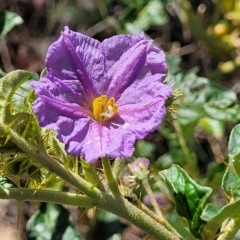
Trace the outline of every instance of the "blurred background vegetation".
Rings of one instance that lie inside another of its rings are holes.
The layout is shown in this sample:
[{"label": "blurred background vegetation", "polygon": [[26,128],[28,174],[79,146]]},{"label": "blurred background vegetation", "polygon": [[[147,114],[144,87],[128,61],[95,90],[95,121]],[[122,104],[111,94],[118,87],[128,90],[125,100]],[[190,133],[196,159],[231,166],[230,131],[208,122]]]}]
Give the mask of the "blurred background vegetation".
[{"label": "blurred background vegetation", "polygon": [[[197,182],[210,186],[215,190],[211,200],[221,205],[226,201],[220,187],[221,179],[225,170],[228,166],[227,149],[229,134],[232,128],[240,119],[239,101],[240,91],[240,0],[234,0],[65,0],[0,0],[0,68],[3,72],[9,72],[15,69],[23,69],[40,74],[44,67],[45,54],[49,45],[58,38],[65,25],[69,26],[71,30],[78,31],[101,41],[116,34],[138,34],[144,31],[147,37],[153,39],[155,44],[166,52],[169,72],[166,81],[174,87],[177,97],[169,108],[170,112],[165,122],[158,129],[143,140],[136,142],[135,156],[148,157],[152,163],[151,170],[153,174],[176,163],[183,167]],[[101,211],[97,214],[89,212],[79,219],[82,210],[70,208],[72,218],[86,239],[139,239],[142,235],[141,231],[114,216]],[[174,214],[172,202],[166,189],[161,185],[156,177],[152,177],[152,188],[158,195],[160,204],[170,220],[186,239],[191,237]],[[14,237],[8,239],[27,239],[26,223],[37,208],[37,204],[23,203],[20,218],[20,227],[12,229]],[[6,224],[16,226],[17,222],[17,208],[13,202],[2,202],[1,207],[1,219],[0,230]],[[144,194],[139,187],[135,192],[144,199]],[[33,232],[32,239],[48,239],[35,237]],[[126,173],[123,170],[123,180]],[[78,235],[75,239],[82,239]]]}]

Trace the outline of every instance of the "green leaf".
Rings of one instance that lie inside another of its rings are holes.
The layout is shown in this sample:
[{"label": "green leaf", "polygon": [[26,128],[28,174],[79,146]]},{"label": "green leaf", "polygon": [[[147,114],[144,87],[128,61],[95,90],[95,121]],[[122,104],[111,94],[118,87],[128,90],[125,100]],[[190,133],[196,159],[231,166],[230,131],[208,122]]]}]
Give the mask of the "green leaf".
[{"label": "green leaf", "polygon": [[240,126],[239,124],[235,126],[231,132],[229,140],[228,148],[229,158],[229,164],[228,162],[229,167],[227,168],[222,181],[222,186],[225,193],[231,197],[235,197],[239,198],[240,196],[240,187],[239,189],[240,183],[240,155],[240,148],[239,150],[240,142]]},{"label": "green leaf", "polygon": [[[22,83],[26,82],[33,75],[27,71],[21,70],[17,70],[12,72],[11,72],[6,75],[0,79],[0,124],[5,124],[6,128],[10,128],[14,130],[19,133],[23,134],[23,138],[27,134],[36,136],[33,131],[27,131],[30,126],[29,121],[32,121],[33,119],[32,115],[26,112],[20,112],[13,108],[13,96],[16,91]],[[3,136],[0,132],[0,145],[1,151],[5,152],[9,152],[15,148],[15,145],[11,143],[7,136]]]},{"label": "green leaf", "polygon": [[193,121],[198,121],[202,118],[208,118],[224,122],[234,122],[240,119],[240,109],[237,103],[237,96],[233,91],[225,89],[218,85],[209,81],[209,79],[197,76],[194,68],[186,72],[180,70],[172,76],[174,80],[174,87],[182,90],[183,96],[179,100],[175,102],[177,107],[179,103],[179,110],[177,114],[177,117],[181,125],[186,125]]},{"label": "green leaf", "polygon": [[10,180],[1,176],[0,177],[0,188],[5,189],[13,187],[16,187],[16,184]]},{"label": "green leaf", "polygon": [[[222,179],[223,172],[226,170],[226,165],[223,163],[218,163],[212,162],[214,163],[210,163],[208,167],[207,181],[208,183],[212,183],[214,186],[214,188],[218,188],[220,184],[218,184],[220,179],[221,181]],[[217,182],[215,185],[213,181],[215,181],[214,178],[217,178]]]},{"label": "green leaf", "polygon": [[224,123],[222,121],[214,119],[204,117],[200,119],[199,122],[198,122],[201,127],[207,132],[219,139],[223,136],[225,128],[224,127]]},{"label": "green leaf", "polygon": [[210,203],[208,204],[207,204],[201,215],[201,217],[204,221],[208,222],[218,215],[221,210],[222,209],[218,206],[214,204]]},{"label": "green leaf", "polygon": [[64,208],[60,205],[55,204],[51,203],[43,203],[40,208],[40,210],[33,215],[30,219],[27,224],[28,240],[52,240],[50,239],[59,240],[67,240],[71,239],[78,240],[82,240],[84,239],[81,234],[80,234],[69,220],[69,212]]},{"label": "green leaf", "polygon": [[230,136],[228,149],[229,153],[229,158],[231,159],[235,169],[235,170],[239,177],[240,175],[240,150],[239,146],[240,142],[240,126],[239,124],[235,126],[231,132]]},{"label": "green leaf", "polygon": [[222,181],[222,187],[224,191],[228,196],[233,197],[240,198],[240,187],[239,189],[240,183],[240,179],[238,175],[235,172],[234,166],[232,162],[232,158],[230,158],[229,161],[228,165],[229,165],[224,174]]},{"label": "green leaf", "polygon": [[143,140],[138,140],[136,143],[134,154],[135,157],[143,157],[143,156],[150,159],[154,159],[154,152],[156,149],[156,145],[150,142]]},{"label": "green leaf", "polygon": [[19,25],[23,23],[23,19],[18,15],[16,13],[5,10],[0,12],[0,38],[4,36],[15,26]]},{"label": "green leaf", "polygon": [[180,124],[183,125],[187,125],[193,123],[191,122],[195,122],[195,125],[197,125],[197,121],[201,118],[205,117],[206,115],[204,110],[202,106],[203,105],[185,103],[183,103],[182,102],[181,107],[177,113],[177,118]]},{"label": "green leaf", "polygon": [[229,218],[232,218],[239,221],[240,217],[240,199],[237,200],[231,203],[229,203],[222,208],[219,207],[213,204],[208,204],[204,210],[201,215],[201,219],[207,222],[205,230],[206,233],[208,238],[206,239],[213,239],[214,236],[221,225],[224,221],[225,220]]},{"label": "green leaf", "polygon": [[233,155],[232,156],[239,154],[237,153],[240,153],[240,124],[239,124],[235,126],[232,130],[230,135],[228,147],[228,151],[229,155]]},{"label": "green leaf", "polygon": [[148,2],[139,14],[136,19],[133,23],[126,23],[125,28],[126,26],[127,32],[128,32],[132,34],[138,34],[146,30],[152,25],[161,25],[165,24],[168,20],[167,15],[166,15],[164,10],[164,6],[161,2],[156,0],[153,0]]},{"label": "green leaf", "polygon": [[30,78],[32,74],[29,72],[22,70],[17,70],[9,73],[2,78],[0,80],[0,122],[6,123],[10,123],[9,120],[12,121],[15,117],[13,119],[12,114],[12,99],[13,95],[19,87],[19,86]]},{"label": "green leaf", "polygon": [[239,108],[238,106],[229,108],[221,108],[217,106],[213,106],[205,105],[203,107],[205,112],[207,116],[214,119],[223,121],[224,122],[234,122],[240,119],[240,113]]},{"label": "green leaf", "polygon": [[173,164],[168,170],[164,170],[160,172],[165,178],[165,180],[172,194],[174,199],[177,212],[180,216],[184,217],[188,220],[190,229],[194,236],[199,237],[201,236],[201,233],[205,223],[200,217],[202,210],[207,199],[211,193],[212,189],[208,187],[198,185],[194,180],[190,178],[184,170],[177,165]]}]

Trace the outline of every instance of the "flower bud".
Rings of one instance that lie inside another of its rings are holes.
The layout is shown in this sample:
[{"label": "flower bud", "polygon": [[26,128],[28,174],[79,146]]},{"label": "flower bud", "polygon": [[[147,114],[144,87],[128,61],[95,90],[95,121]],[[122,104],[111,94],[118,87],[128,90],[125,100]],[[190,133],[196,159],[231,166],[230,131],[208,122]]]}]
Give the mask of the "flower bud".
[{"label": "flower bud", "polygon": [[137,158],[135,161],[129,164],[128,165],[130,172],[139,180],[143,180],[147,178],[149,174],[149,170],[150,162],[147,158]]}]

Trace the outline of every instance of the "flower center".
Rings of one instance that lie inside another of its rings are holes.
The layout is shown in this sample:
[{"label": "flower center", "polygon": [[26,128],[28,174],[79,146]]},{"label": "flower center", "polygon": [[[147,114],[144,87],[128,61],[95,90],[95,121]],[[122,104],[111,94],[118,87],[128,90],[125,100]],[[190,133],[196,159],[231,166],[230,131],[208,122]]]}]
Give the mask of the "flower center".
[{"label": "flower center", "polygon": [[93,114],[96,120],[101,122],[106,120],[110,118],[116,114],[118,110],[118,105],[115,105],[115,99],[112,97],[108,100],[106,95],[102,95],[99,97],[95,98],[92,105],[93,109]]}]

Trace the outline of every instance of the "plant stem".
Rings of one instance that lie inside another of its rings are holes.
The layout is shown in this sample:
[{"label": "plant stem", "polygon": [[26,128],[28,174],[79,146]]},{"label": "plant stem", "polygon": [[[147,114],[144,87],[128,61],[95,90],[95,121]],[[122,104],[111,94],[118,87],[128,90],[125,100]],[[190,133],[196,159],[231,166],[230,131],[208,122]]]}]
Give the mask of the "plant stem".
[{"label": "plant stem", "polygon": [[117,182],[118,180],[122,166],[123,166],[123,162],[120,158],[116,158],[114,162],[113,168],[112,169],[113,177],[114,177]]},{"label": "plant stem", "polygon": [[105,176],[109,187],[114,197],[115,196],[117,197],[120,196],[120,192],[116,181],[113,175],[112,170],[109,159],[106,155],[105,157],[102,158],[102,163],[104,171]]},{"label": "plant stem", "polygon": [[143,210],[143,211],[154,219],[158,222],[165,226],[165,228],[172,232],[174,234],[178,237],[181,238],[180,234],[176,231],[168,221],[164,220],[165,221],[160,221],[159,217],[152,211],[142,203],[141,202],[139,207]]},{"label": "plant stem", "polygon": [[[170,231],[176,234],[178,234],[174,228],[165,220],[161,211],[156,200],[155,196],[154,196],[151,188],[147,179],[144,179],[142,182],[143,186],[147,193],[150,198],[152,204],[155,211],[157,215],[156,214],[157,219],[153,217],[152,213],[151,216],[149,213],[149,215],[155,219],[163,225]],[[146,206],[143,210],[146,212]],[[148,214],[150,211],[149,209]]]},{"label": "plant stem", "polygon": [[184,137],[181,125],[177,121],[173,121],[173,125],[176,130],[177,135],[179,140],[180,145],[183,151],[185,158],[187,162],[186,161],[185,169],[189,170],[190,176],[192,176],[193,177],[197,171],[195,171],[196,167],[196,162],[194,158],[195,158],[193,154],[192,154]]},{"label": "plant stem", "polygon": [[145,189],[147,193],[150,198],[150,200],[157,215],[158,215],[160,222],[163,222],[164,220],[162,213],[159,207],[154,195],[153,194],[152,190],[149,184],[147,179],[144,179],[142,182],[143,186]]},{"label": "plant stem", "polygon": [[[129,202],[121,196],[117,185],[112,173],[110,164],[108,158],[103,159],[103,163],[108,183],[111,190],[116,195],[114,196],[101,191],[76,174],[66,169],[57,161],[49,157],[45,151],[30,144],[13,130],[8,128],[6,124],[0,123],[0,135],[6,136],[10,136],[12,142],[20,148],[30,157],[57,175],[64,180],[77,188],[77,189],[86,194],[85,199],[91,198],[90,206],[95,206],[97,207],[113,213],[127,220],[144,231],[154,239],[175,240],[181,239],[180,238],[168,230],[148,215],[146,213]],[[1,190],[2,198],[14,198],[22,201],[26,199],[33,200],[57,202],[60,204],[63,198],[59,197],[58,193],[50,194],[48,191],[46,195],[43,190],[18,189],[14,190],[8,189]],[[72,195],[66,194],[65,201],[68,195],[69,205],[80,205],[83,197],[75,195],[71,200],[69,200]]]},{"label": "plant stem", "polygon": [[94,206],[93,203],[92,199],[87,196],[83,195],[79,195],[70,193],[65,193],[56,191],[46,190],[38,190],[22,188],[4,188],[6,189],[0,188],[0,198],[3,199],[15,199],[20,202],[27,201],[27,200],[32,201],[47,202],[51,202],[61,204],[71,205],[90,208]]},{"label": "plant stem", "polygon": [[49,156],[45,151],[41,149],[41,151],[36,147],[30,144],[23,138],[13,130],[8,128],[5,124],[0,123],[0,135],[10,136],[12,142],[25,152],[27,155],[35,161],[39,163],[49,170],[53,172],[61,178],[70,184],[74,186],[85,194],[90,197],[98,197],[99,194],[101,194],[100,191],[91,184],[78,175],[69,170],[65,169],[60,163],[50,157]]},{"label": "plant stem", "polygon": [[168,230],[161,224],[160,224],[155,220],[148,215],[143,211],[132,204],[127,200],[121,196],[117,198],[108,194],[108,195],[104,197],[106,202],[102,201],[97,204],[97,207],[101,208],[127,220],[144,231],[153,239],[160,240],[158,239],[171,240],[177,240],[181,239],[178,234],[175,234]]}]

